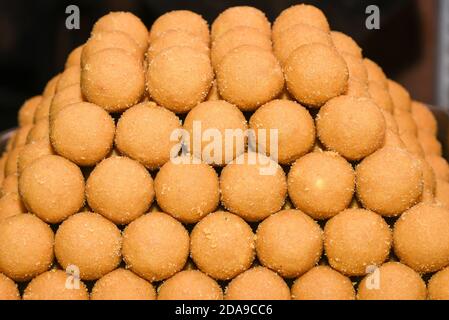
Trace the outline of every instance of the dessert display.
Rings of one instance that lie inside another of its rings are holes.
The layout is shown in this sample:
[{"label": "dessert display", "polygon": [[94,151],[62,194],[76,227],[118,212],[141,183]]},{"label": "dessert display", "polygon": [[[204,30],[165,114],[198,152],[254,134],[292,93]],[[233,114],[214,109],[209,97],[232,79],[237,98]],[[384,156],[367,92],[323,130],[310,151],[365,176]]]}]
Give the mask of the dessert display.
[{"label": "dessert display", "polygon": [[272,24],[261,10],[245,5],[224,10],[210,26],[200,15],[184,9],[166,13],[149,26],[130,12],[111,12],[95,22],[89,39],[70,53],[62,71],[51,79],[40,94],[26,100],[18,112],[18,125],[0,158],[0,299],[139,300],[260,300],[449,299],[449,165],[444,156],[436,119],[427,105],[413,100],[413,94],[387,76],[379,64],[364,56],[362,48],[348,35],[332,29],[322,11],[310,5],[299,4],[283,10]]}]

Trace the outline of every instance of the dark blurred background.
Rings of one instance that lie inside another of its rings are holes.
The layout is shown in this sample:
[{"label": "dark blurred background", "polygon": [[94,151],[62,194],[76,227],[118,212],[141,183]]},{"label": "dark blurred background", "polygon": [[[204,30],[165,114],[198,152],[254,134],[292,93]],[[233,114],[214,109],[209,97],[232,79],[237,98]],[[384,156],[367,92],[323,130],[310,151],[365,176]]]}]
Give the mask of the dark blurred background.
[{"label": "dark blurred background", "polygon": [[[230,6],[241,5],[251,5],[263,10],[271,21],[284,9],[294,4],[303,2],[313,4],[321,8],[329,19],[332,29],[342,31],[355,38],[364,50],[364,55],[378,62],[384,69],[389,77],[402,83],[411,91],[415,99],[434,104],[437,96],[435,88],[437,64],[438,25],[439,9],[442,3],[449,0],[338,0],[304,1],[276,0],[243,1],[231,0],[199,0],[191,1],[169,0],[139,0],[134,1],[106,0],[95,1],[91,0],[70,1],[52,0],[27,1],[23,0],[8,1],[0,0],[0,131],[15,126],[17,110],[26,98],[40,93],[48,80],[54,75],[62,70],[68,53],[77,46],[85,42],[95,21],[109,11],[124,10],[130,11],[139,16],[148,28],[157,17],[168,11],[178,9],[190,9],[202,15],[211,23],[219,13]],[[79,30],[69,30],[65,29],[66,7],[71,4],[79,6],[81,14],[81,26]],[[365,26],[366,15],[365,8],[372,4],[379,6],[381,21],[380,30],[367,30]]]}]

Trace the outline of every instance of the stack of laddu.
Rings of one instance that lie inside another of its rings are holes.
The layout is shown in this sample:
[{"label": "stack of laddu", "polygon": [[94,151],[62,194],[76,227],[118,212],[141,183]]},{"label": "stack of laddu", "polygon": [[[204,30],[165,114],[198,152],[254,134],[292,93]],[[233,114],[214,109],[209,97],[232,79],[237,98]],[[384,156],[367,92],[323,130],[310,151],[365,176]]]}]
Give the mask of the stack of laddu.
[{"label": "stack of laddu", "polygon": [[[64,71],[49,81],[42,94],[26,101],[19,111],[19,125],[1,158],[0,241],[0,299],[368,299],[449,299],[449,180],[449,165],[442,157],[435,118],[426,106],[413,100],[401,85],[389,79],[375,62],[363,57],[361,48],[347,35],[331,30],[324,13],[310,5],[296,5],[283,11],[271,25],[263,12],[251,7],[232,7],[220,14],[210,27],[202,17],[190,11],[172,11],[156,19],[149,32],[140,19],[128,12],[112,12],[97,21],[87,42],[69,54]],[[207,155],[208,141],[206,137],[195,146],[195,123],[201,123],[200,133],[212,128],[220,133],[222,149]],[[226,144],[225,130],[254,130],[256,140],[245,140],[243,144]],[[270,139],[260,139],[258,131],[278,129],[277,156],[273,157]],[[66,270],[79,271],[80,288],[68,286]],[[170,157],[173,149],[185,144],[187,152],[176,161]],[[182,129],[191,134],[173,139],[172,133]],[[271,174],[261,174],[267,164],[273,169]]]}]

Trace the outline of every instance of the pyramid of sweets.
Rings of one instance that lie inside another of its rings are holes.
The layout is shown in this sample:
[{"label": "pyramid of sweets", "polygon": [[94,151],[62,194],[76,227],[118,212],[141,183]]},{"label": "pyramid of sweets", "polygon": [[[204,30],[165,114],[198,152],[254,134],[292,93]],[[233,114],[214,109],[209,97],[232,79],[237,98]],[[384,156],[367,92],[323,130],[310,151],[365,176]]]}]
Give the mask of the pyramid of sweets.
[{"label": "pyramid of sweets", "polygon": [[283,11],[271,25],[263,12],[250,6],[232,7],[221,13],[210,26],[199,14],[183,10],[168,12],[157,19],[149,30],[139,18],[128,12],[112,12],[100,18],[93,27],[90,38],[68,56],[64,70],[49,81],[42,93],[25,101],[18,114],[18,126],[1,158],[0,241],[0,299],[393,299],[449,299],[449,165],[442,156],[442,145],[437,139],[437,122],[427,106],[413,100],[404,87],[387,77],[379,65],[363,56],[362,50],[350,36],[332,30],[324,14],[313,6],[298,4]]}]

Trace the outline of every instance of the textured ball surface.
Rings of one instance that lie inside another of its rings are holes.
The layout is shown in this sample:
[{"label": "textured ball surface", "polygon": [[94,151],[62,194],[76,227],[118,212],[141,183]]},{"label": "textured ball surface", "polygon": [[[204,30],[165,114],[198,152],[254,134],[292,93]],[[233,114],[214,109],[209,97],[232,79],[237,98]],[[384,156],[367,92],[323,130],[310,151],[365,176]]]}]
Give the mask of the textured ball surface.
[{"label": "textured ball surface", "polygon": [[73,163],[59,156],[52,155],[48,155],[40,158],[35,161],[23,171],[19,179],[19,191],[22,197],[23,202],[30,211],[45,221],[51,223],[57,223],[62,221],[79,210],[84,204],[85,181],[80,169]]},{"label": "textured ball surface", "polygon": [[376,266],[382,264],[388,257],[392,243],[392,234],[389,227],[382,217],[373,212],[362,209],[347,209],[328,221],[324,229],[324,243],[325,251],[331,266],[346,275],[351,276],[361,276],[367,273],[370,266]]},{"label": "textured ball surface", "polygon": [[381,111],[373,101],[369,99],[346,96],[341,96],[331,100],[321,108],[316,120],[318,138],[329,150],[336,151],[348,160],[359,160],[370,155],[382,146],[385,138],[386,123]]},{"label": "textured ball surface", "polygon": [[313,43],[300,47],[291,53],[284,66],[284,72],[288,91],[301,103],[314,108],[319,108],[328,101],[333,98],[341,95],[347,90],[348,84],[349,72],[346,64],[344,60],[334,48],[317,43]]},{"label": "textured ball surface", "polygon": [[284,85],[284,77],[280,66],[274,54],[257,46],[251,45],[242,45],[229,52],[222,60],[216,72],[216,77],[220,96],[227,101],[238,106],[243,111],[253,111],[263,104],[271,100],[280,94]]},{"label": "textured ball surface", "polygon": [[250,227],[244,220],[237,216],[228,212],[218,211],[207,216],[198,223],[191,232],[191,249],[190,254],[193,260],[200,270],[217,280],[226,280],[231,279],[249,268],[254,260],[255,254],[255,240],[254,235]]},{"label": "textured ball surface", "polygon": [[280,210],[284,204],[287,193],[287,183],[285,174],[282,168],[275,162],[266,156],[251,152],[242,155],[229,164],[222,170],[220,178],[221,199],[224,207],[240,216],[245,220],[253,222],[262,220],[271,214]]},{"label": "textured ball surface", "polygon": [[111,157],[101,162],[91,173],[86,184],[86,197],[89,205],[95,212],[100,214],[117,224],[128,224],[142,215],[149,209],[154,197],[153,179],[144,166],[137,162],[125,157]]},{"label": "textured ball surface", "polygon": [[0,272],[4,274],[13,280],[20,282],[29,280],[42,273],[48,270],[53,262],[53,254],[54,234],[50,227],[41,220],[35,216],[30,214],[21,214],[4,219],[0,223]]},{"label": "textured ball surface", "polygon": [[259,261],[265,266],[277,272],[285,278],[294,278],[300,276],[316,265],[321,256],[323,248],[323,238],[322,231],[318,224],[305,214],[298,210],[283,210],[269,217],[257,226],[256,249]]},{"label": "textured ball surface", "polygon": [[200,271],[196,270],[187,270],[185,271],[181,271],[165,281],[158,289],[158,300],[223,300],[223,291],[216,281]]},{"label": "textured ball surface", "polygon": [[[397,262],[388,262],[383,265],[374,273],[365,277],[360,283],[358,289],[357,298],[360,300],[426,300],[426,286],[420,275],[407,266]],[[374,278],[378,276],[378,279]]]},{"label": "textured ball surface", "polygon": [[[29,283],[24,292],[23,299],[26,300],[89,300],[89,294],[85,285],[82,281],[74,279],[70,282],[69,274],[61,270],[53,269],[38,276]],[[73,287],[66,288],[68,284],[72,285]]]},{"label": "textured ball surface", "polygon": [[394,248],[396,254],[402,262],[418,272],[423,273],[434,272],[443,268],[449,264],[449,210],[441,206],[429,203],[421,203],[405,212],[397,221],[394,228]]},{"label": "textured ball surface", "polygon": [[351,165],[343,158],[337,154],[332,152],[314,152],[306,155],[295,162],[291,168],[288,177],[288,190],[289,196],[296,208],[306,213],[315,219],[321,220],[331,218],[348,207],[353,197],[355,186],[355,174]]},{"label": "textured ball surface", "polygon": [[92,290],[91,297],[92,300],[156,300],[156,291],[152,284],[141,278],[132,272],[122,268],[118,268],[97,280]]},{"label": "textured ball surface", "polygon": [[214,212],[219,203],[220,194],[219,187],[219,180],[217,174],[213,168],[204,163],[195,163],[193,158],[186,157],[178,159],[181,163],[174,163],[175,159],[165,164],[159,171],[155,179],[155,189],[157,201],[162,210],[184,223],[196,223],[209,213]]},{"label": "textured ball surface", "polygon": [[151,282],[167,279],[182,269],[186,263],[189,252],[189,234],[182,224],[167,214],[159,212],[153,212],[139,218],[128,225],[123,234],[123,257],[129,269],[145,279]]},{"label": "textured ball surface", "polygon": [[356,168],[356,185],[357,197],[365,207],[378,213],[384,216],[397,216],[417,203],[420,199],[423,189],[423,175],[419,161],[412,157],[407,151],[397,148],[388,147],[380,150],[363,160]]},{"label": "textured ball surface", "polygon": [[297,300],[355,300],[355,291],[352,283],[350,279],[329,267],[327,266],[317,266],[312,269],[297,279],[294,283],[291,290],[292,294],[292,299]]}]

